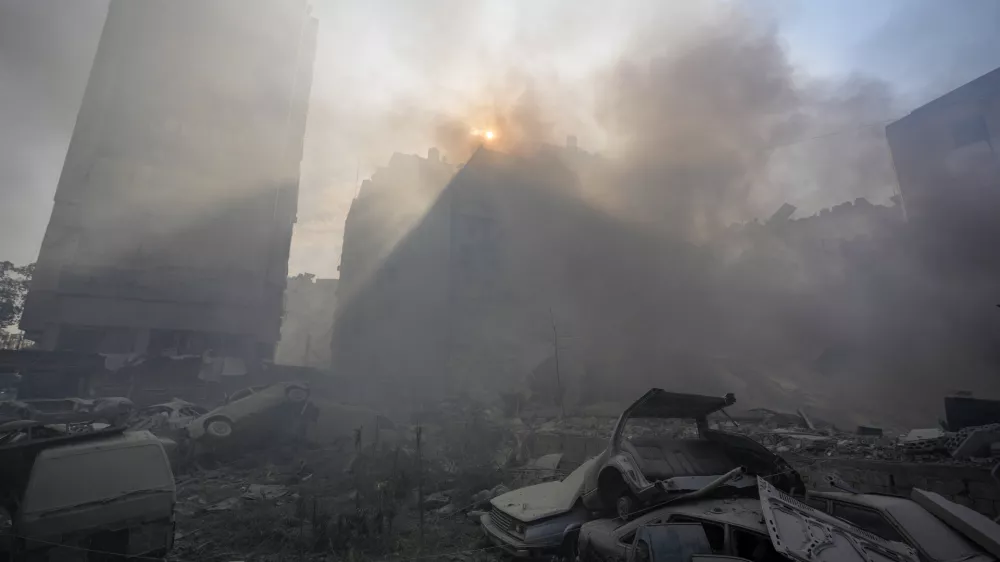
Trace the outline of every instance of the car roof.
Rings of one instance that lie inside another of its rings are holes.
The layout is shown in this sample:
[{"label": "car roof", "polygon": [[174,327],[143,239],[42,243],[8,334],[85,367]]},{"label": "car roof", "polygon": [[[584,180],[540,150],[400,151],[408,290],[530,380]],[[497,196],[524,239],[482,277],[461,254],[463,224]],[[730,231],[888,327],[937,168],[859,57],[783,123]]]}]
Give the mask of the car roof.
[{"label": "car roof", "polygon": [[935,560],[948,560],[966,557],[976,554],[986,555],[982,550],[961,533],[955,530],[909,498],[876,494],[855,494],[844,492],[811,492],[812,496],[836,500],[887,512],[904,530],[916,544]]},{"label": "car roof", "polygon": [[103,438],[52,446],[44,449],[38,455],[38,459],[58,458],[103,449],[120,449],[153,444],[161,445],[160,440],[148,431],[127,431],[118,434]]}]

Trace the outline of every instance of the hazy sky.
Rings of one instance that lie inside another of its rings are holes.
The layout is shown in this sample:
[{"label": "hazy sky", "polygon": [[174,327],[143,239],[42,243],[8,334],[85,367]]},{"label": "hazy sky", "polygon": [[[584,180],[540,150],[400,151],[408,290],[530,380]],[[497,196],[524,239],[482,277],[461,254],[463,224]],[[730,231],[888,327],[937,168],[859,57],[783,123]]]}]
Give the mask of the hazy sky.
[{"label": "hazy sky", "polygon": [[[339,0],[315,0],[320,32],[297,226],[290,266],[291,272],[310,271],[326,277],[336,276],[344,219],[355,190],[355,175],[367,176],[395,151],[424,153],[434,141],[433,125],[440,115],[476,117],[478,107],[506,103],[514,84],[545,82],[550,88],[565,88],[580,115],[558,134],[579,134],[583,149],[604,149],[602,131],[587,110],[587,95],[578,86],[626,53],[644,52],[647,45],[669,49],[669,38],[694,33],[729,2],[705,0],[698,2],[559,0],[447,0],[346,2]],[[23,263],[35,260],[50,212],[53,196],[106,11],[108,0],[0,0],[0,259]],[[792,63],[804,79],[837,79],[860,72],[887,81],[897,94],[899,107],[909,108],[1000,66],[1000,0],[748,0],[735,3],[762,23],[775,26]],[[838,194],[827,194],[816,201],[837,201]]]}]

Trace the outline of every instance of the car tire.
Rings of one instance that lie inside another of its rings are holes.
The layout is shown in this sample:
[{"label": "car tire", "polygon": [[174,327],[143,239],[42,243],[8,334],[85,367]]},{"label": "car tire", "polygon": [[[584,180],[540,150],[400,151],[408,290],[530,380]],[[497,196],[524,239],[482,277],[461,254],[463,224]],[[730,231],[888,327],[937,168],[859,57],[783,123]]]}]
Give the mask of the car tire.
[{"label": "car tire", "polygon": [[639,501],[630,492],[624,492],[618,499],[616,503],[616,515],[623,521],[629,521],[636,513],[640,506]]},{"label": "car tire", "polygon": [[289,401],[299,403],[303,402],[307,400],[309,395],[308,391],[305,388],[292,386],[286,390],[286,396]]},{"label": "car tire", "polygon": [[229,437],[233,431],[232,423],[228,419],[221,417],[216,417],[205,421],[204,424],[205,433],[210,437],[218,439],[224,439]]}]

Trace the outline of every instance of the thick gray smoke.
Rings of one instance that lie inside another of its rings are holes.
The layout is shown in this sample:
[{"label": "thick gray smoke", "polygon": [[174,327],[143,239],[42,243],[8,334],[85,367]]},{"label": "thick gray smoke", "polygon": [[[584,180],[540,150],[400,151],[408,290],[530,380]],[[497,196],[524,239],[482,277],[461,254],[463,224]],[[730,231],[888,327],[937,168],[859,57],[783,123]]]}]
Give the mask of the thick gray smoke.
[{"label": "thick gray smoke", "polygon": [[[792,65],[775,31],[734,12],[716,17],[666,46],[621,59],[570,88],[558,81],[515,80],[496,90],[502,102],[468,112],[501,135],[492,147],[524,159],[505,185],[533,185],[533,191],[518,191],[505,241],[512,269],[503,274],[523,314],[513,335],[487,331],[496,341],[522,338],[528,348],[546,309],[554,307],[562,325],[576,340],[577,383],[582,397],[626,398],[651,385],[714,393],[734,391],[751,404],[793,408],[804,405],[841,423],[927,423],[949,384],[984,390],[981,363],[961,362],[964,373],[949,380],[941,376],[943,366],[985,346],[983,336],[970,339],[948,335],[960,315],[993,312],[957,290],[913,244],[919,231],[886,235],[833,224],[833,249],[796,243],[796,232],[751,227],[734,233],[731,225],[769,215],[787,200],[807,213],[861,197],[883,204],[891,196],[894,179],[883,132],[884,123],[898,111],[888,85],[857,75],[839,82],[811,80]],[[587,113],[607,139],[607,158],[554,157],[544,143],[560,144],[581,113]],[[454,161],[463,161],[482,140],[469,135],[468,119],[443,117],[434,119],[436,139]],[[859,213],[872,213],[891,232],[900,209],[859,206]],[[596,91],[590,106],[566,91]],[[745,249],[734,259],[725,257],[733,245]],[[501,324],[492,316],[481,325]],[[483,373],[492,360],[483,356]]]}]

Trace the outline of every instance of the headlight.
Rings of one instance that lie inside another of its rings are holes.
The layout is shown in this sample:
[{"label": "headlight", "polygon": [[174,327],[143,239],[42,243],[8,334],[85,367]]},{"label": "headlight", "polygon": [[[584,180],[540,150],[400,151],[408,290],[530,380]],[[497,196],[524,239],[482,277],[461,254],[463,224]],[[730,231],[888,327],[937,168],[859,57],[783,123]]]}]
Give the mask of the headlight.
[{"label": "headlight", "polygon": [[519,535],[523,537],[525,534],[526,529],[526,525],[522,523],[516,523],[513,528],[515,534]]}]

